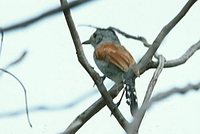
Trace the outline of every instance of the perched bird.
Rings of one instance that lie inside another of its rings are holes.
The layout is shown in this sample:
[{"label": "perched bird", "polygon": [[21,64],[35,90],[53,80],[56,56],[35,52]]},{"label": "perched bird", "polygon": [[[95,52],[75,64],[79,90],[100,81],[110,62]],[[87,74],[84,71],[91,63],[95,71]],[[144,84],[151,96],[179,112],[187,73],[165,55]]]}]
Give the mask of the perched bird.
[{"label": "perched bird", "polygon": [[[94,48],[93,58],[97,66],[104,75],[106,77],[107,77],[112,80],[116,83],[118,83],[123,81],[125,85],[125,87],[127,102],[130,106],[130,110],[133,116],[136,111],[137,111],[138,107],[136,92],[135,87],[135,78],[139,76],[139,70],[135,61],[133,57],[125,47],[121,45],[121,44],[117,36],[114,31],[110,28],[105,29],[101,28],[97,28],[97,30],[91,35],[90,39],[82,43],[83,44],[91,44]],[[121,98],[118,104],[119,105],[121,101]]]}]

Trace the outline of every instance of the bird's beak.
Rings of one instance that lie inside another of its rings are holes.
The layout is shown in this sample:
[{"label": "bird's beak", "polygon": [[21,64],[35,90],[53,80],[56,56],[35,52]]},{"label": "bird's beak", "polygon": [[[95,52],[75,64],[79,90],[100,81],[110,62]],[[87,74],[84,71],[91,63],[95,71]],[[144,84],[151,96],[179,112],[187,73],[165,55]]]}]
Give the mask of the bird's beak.
[{"label": "bird's beak", "polygon": [[89,40],[82,42],[82,44],[91,44],[91,41]]}]

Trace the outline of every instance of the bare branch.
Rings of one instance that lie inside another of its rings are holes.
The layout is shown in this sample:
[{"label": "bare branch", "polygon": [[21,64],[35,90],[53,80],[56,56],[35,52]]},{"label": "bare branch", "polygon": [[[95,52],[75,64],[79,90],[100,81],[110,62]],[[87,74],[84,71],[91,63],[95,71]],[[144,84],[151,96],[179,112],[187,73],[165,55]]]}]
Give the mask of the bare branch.
[{"label": "bare branch", "polygon": [[[184,64],[196,51],[200,49],[200,41],[199,41],[193,45],[180,57],[176,59],[172,60],[166,61],[164,67],[166,68],[170,67],[174,67]],[[158,62],[152,62],[150,66],[150,68],[156,68],[158,66]]]},{"label": "bare branch", "polygon": [[[152,45],[148,43],[146,39],[147,38],[145,38],[142,36],[134,36],[124,32],[117,28],[113,27],[108,27],[116,31],[127,38],[130,38],[136,40],[141,41],[145,47],[149,48],[149,47]],[[156,52],[155,52],[154,56],[157,60],[158,59],[158,55],[160,55]]]},{"label": "bare branch", "polygon": [[[156,96],[152,97],[150,101],[141,107],[136,114],[137,118],[138,117],[142,116],[139,114],[143,113],[154,104],[157,102],[161,102],[160,101],[165,99],[175,94],[184,94],[188,92],[188,91],[195,90],[199,90],[200,88],[200,82],[196,84],[189,84],[186,86],[182,88],[173,88],[165,92],[157,94]],[[135,126],[136,126],[135,124],[137,123],[137,119],[133,120],[133,121],[130,126],[128,134],[137,134],[135,130],[136,129]]]},{"label": "bare branch", "polygon": [[178,14],[165,26],[163,28],[158,35],[151,46],[142,58],[138,65],[140,69],[141,74],[142,73],[147,69],[148,69],[148,65],[149,66],[153,56],[159,47],[161,43],[167,35],[174,27],[186,14],[192,6],[197,0],[189,0]]},{"label": "bare branch", "polygon": [[165,58],[161,55],[159,55],[159,64],[153,75],[153,76],[148,86],[147,91],[145,95],[145,97],[143,101],[143,104],[148,102],[149,101],[151,96],[153,92],[153,90],[160,74],[162,72],[165,62]]},{"label": "bare branch", "polygon": [[[28,108],[27,95],[25,87],[21,81],[13,74],[10,72],[5,69],[7,69],[12,66],[22,61],[26,55],[27,51],[26,51],[24,52],[23,53],[23,54],[15,60],[9,64],[3,69],[4,68],[0,68],[1,72],[0,73],[1,76],[3,73],[6,73],[11,76],[16,80],[17,80],[22,87],[24,91],[25,97],[25,101],[26,113],[28,122],[31,128],[32,126],[32,125],[30,121]],[[4,30],[3,31],[1,27],[0,29],[1,33],[2,36],[0,46],[0,57],[1,55],[3,42]]]},{"label": "bare branch", "polygon": [[[100,99],[99,99],[83,112],[78,116],[76,118],[68,127],[64,132],[64,134],[67,134],[76,133],[88,120],[98,112],[105,106],[105,102],[102,96]],[[123,84],[121,82],[120,84],[116,84],[109,90],[109,94],[110,94],[112,98],[115,98],[121,90],[123,88]]]},{"label": "bare branch", "polygon": [[[143,107],[143,105],[146,105],[150,100],[151,94],[152,96],[153,90],[154,88],[158,78],[163,69],[165,61],[165,59],[161,54],[159,57],[159,65],[157,69],[156,69],[152,78],[148,86],[148,88],[146,92],[145,97],[143,101],[143,103],[141,107]],[[134,127],[133,128],[131,132],[135,134],[137,134],[141,123],[144,116],[146,112],[144,109],[142,112],[138,110],[135,116],[134,121],[134,125],[130,127]],[[138,113],[139,112],[141,113]]]},{"label": "bare branch", "polygon": [[118,32],[120,34],[127,38],[130,38],[136,40],[141,41],[145,47],[149,48],[151,45],[152,44],[149,44],[145,38],[141,36],[134,36],[129,34],[125,32],[120,30],[120,29],[110,26],[109,28],[113,29],[113,30]]},{"label": "bare branch", "polygon": [[64,6],[54,8],[43,13],[37,16],[31,18],[27,20],[20,22],[16,24],[5,27],[0,29],[0,33],[1,32],[3,31],[4,33],[7,32],[15,30],[15,29],[24,28],[31,25],[32,24],[33,24],[45,18],[49,17],[58,13],[62,11],[64,10],[62,9],[68,9],[76,7],[81,5],[90,1],[93,1],[91,0],[78,0],[70,2],[66,7],[66,5]]},{"label": "bare branch", "polygon": [[[24,60],[25,56],[27,55],[27,51],[24,51],[19,57],[4,67],[4,70],[6,70],[15,65],[19,63]],[[2,73],[4,72],[0,72],[0,75],[4,74]]]},{"label": "bare branch", "polygon": [[[125,131],[127,130],[128,122],[123,116],[119,110],[113,102],[112,98],[106,89],[106,88],[102,82],[101,78],[100,77],[96,71],[91,67],[86,58],[83,51],[82,45],[80,41],[80,39],[77,32],[72,18],[69,10],[67,9],[63,11],[71,34],[72,38],[73,39],[77,54],[78,59],[81,64],[85,69],[91,77],[95,83],[102,96],[103,97],[106,104],[111,111],[112,113],[123,128]],[[67,1],[63,0],[60,0],[61,4],[66,6],[68,5]]]},{"label": "bare branch", "polygon": [[4,32],[0,26],[1,37],[0,46],[0,58],[1,56],[3,44]]},{"label": "bare branch", "polygon": [[[92,96],[93,95],[97,93],[97,91],[93,90],[84,94],[82,94],[77,98],[75,99],[70,102],[68,102],[64,104],[58,105],[59,104],[53,105],[40,105],[32,107],[29,107],[29,113],[33,112],[46,111],[51,111],[62,110],[66,109],[69,110],[69,109],[74,107],[79,104],[80,104],[85,100]],[[0,112],[0,118],[4,118],[8,117],[21,115],[25,113],[23,108],[18,110],[14,110],[9,112],[10,111],[4,112]]]},{"label": "bare branch", "polygon": [[18,83],[22,86],[25,96],[25,101],[26,113],[28,122],[31,128],[32,126],[32,125],[30,121],[28,107],[28,103],[26,89],[22,82],[13,74],[10,72],[2,68],[0,68],[0,70],[4,72],[5,73],[9,74],[11,76],[16,80],[18,81],[16,82],[20,82]]},{"label": "bare branch", "polygon": [[[4,70],[6,70],[15,65],[19,63],[24,60],[24,59],[26,56],[28,52],[26,50],[24,51],[23,51],[21,55],[13,61],[4,67]],[[2,72],[0,72],[0,75],[2,75]]]}]

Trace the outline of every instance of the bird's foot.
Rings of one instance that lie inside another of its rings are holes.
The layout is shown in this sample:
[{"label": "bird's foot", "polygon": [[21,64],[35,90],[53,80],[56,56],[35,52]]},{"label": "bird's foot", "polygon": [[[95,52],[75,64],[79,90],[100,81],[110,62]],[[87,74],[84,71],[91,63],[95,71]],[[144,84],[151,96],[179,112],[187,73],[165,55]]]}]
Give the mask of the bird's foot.
[{"label": "bird's foot", "polygon": [[[101,81],[101,85],[103,83],[106,77],[105,75],[101,76],[100,77]],[[94,82],[93,87],[96,85]]]}]

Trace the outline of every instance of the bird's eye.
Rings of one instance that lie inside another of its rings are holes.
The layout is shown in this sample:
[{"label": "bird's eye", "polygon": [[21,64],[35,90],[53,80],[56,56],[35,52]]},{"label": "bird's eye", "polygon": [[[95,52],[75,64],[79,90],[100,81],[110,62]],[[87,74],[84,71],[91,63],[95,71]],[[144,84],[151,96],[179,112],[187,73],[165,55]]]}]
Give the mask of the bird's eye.
[{"label": "bird's eye", "polygon": [[96,38],[97,36],[96,32],[95,34],[94,32],[93,37]]}]

